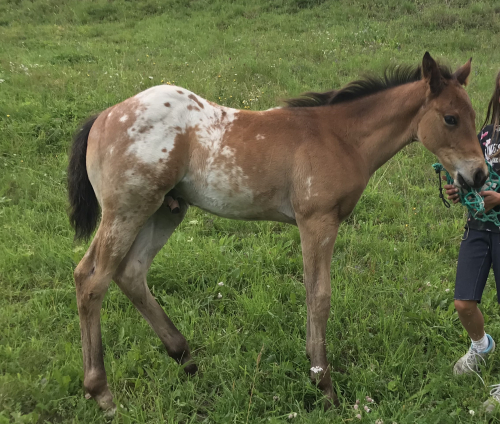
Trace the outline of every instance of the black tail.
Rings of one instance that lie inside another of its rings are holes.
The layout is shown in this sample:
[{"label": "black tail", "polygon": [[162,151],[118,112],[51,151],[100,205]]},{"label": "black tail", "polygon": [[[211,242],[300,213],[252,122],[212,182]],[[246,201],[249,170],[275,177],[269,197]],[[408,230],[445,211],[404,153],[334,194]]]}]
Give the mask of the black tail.
[{"label": "black tail", "polygon": [[87,120],[74,135],[73,143],[69,157],[68,176],[68,192],[70,205],[69,212],[70,223],[75,230],[75,239],[88,239],[96,227],[99,216],[99,205],[95,193],[88,177],[86,166],[86,156],[89,133],[98,115],[95,115]]}]

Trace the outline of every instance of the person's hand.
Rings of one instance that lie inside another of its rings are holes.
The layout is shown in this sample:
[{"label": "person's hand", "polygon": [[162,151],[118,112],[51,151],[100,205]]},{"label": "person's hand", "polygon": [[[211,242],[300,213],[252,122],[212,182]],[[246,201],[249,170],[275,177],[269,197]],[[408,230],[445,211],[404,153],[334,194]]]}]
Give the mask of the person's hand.
[{"label": "person's hand", "polygon": [[498,193],[494,191],[483,191],[479,193],[484,199],[485,212],[487,213],[488,212],[493,208],[498,205],[500,205],[500,193]]},{"label": "person's hand", "polygon": [[[452,201],[455,204],[460,202],[460,200],[458,194],[458,188],[453,185],[449,184],[445,184],[443,188],[448,196],[448,200]],[[445,181],[446,181],[446,177],[442,176],[441,178]]]}]

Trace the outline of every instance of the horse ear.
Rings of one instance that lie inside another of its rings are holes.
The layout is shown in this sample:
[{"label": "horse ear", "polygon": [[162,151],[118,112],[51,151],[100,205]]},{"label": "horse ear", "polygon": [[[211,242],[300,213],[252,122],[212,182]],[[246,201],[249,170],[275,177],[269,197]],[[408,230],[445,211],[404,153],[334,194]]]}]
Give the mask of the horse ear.
[{"label": "horse ear", "polygon": [[422,63],[422,73],[423,77],[429,85],[432,94],[437,95],[440,93],[443,87],[441,75],[440,71],[435,61],[427,51],[424,55]]},{"label": "horse ear", "polygon": [[468,62],[456,70],[453,76],[461,85],[466,86],[468,83],[468,79],[470,74],[472,57],[467,61]]}]

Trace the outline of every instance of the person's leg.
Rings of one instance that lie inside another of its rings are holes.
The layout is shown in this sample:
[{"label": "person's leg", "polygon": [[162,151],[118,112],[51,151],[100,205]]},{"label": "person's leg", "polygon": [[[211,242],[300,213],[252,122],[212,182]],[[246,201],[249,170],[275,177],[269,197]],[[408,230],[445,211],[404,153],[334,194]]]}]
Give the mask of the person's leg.
[{"label": "person's leg", "polygon": [[463,300],[455,299],[454,303],[460,320],[472,341],[479,341],[485,336],[484,325],[484,318],[477,305],[479,303],[475,300]]},{"label": "person's leg", "polygon": [[491,238],[489,232],[469,230],[467,237],[461,243],[458,261],[455,290],[455,306],[461,322],[472,341],[471,347],[467,353],[456,362],[453,373],[458,374],[477,372],[479,363],[483,361],[488,353],[494,349],[494,341],[484,331],[484,318],[477,305],[481,298],[491,265],[492,259]]},{"label": "person's leg", "polygon": [[[496,284],[497,292],[497,299],[500,304],[500,238],[500,234],[494,232],[491,236],[492,241],[491,245],[492,249],[492,266],[494,274]],[[499,407],[500,399],[500,384],[492,385],[492,389],[490,392],[490,398],[483,403],[483,407],[486,412],[489,413],[493,412],[495,409]]]},{"label": "person's leg", "polygon": [[491,241],[492,255],[492,266],[496,284],[497,294],[497,300],[500,305],[500,233],[491,233],[491,237],[492,243]]}]

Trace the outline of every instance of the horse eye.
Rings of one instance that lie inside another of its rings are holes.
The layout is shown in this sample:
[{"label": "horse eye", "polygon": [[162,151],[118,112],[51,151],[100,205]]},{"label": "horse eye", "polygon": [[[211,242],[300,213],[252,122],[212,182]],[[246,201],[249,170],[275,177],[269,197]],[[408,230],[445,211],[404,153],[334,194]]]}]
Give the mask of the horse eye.
[{"label": "horse eye", "polygon": [[444,118],[445,121],[447,125],[449,125],[453,126],[457,125],[457,120],[454,116],[450,115],[446,115]]}]

